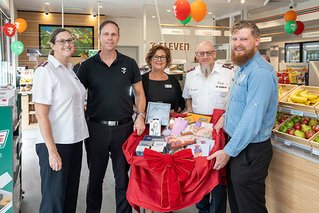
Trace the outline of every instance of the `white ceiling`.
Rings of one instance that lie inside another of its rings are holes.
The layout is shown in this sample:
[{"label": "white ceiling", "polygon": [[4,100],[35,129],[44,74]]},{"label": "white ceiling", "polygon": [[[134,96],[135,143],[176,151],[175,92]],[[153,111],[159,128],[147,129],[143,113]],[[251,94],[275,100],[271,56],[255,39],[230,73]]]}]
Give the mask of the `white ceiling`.
[{"label": "white ceiling", "polygon": [[[143,18],[143,8],[144,7],[147,17],[156,16],[156,3],[157,1],[160,17],[166,20],[172,19],[176,20],[172,12],[167,12],[168,9],[172,10],[172,8],[176,0],[100,0],[99,5],[102,6],[99,13],[111,17]],[[243,10],[247,10],[251,14],[267,11],[286,6],[288,11],[291,0],[270,0],[266,7],[262,4],[267,0],[248,0],[242,5],[239,0],[231,0],[231,3],[227,3],[227,0],[202,0],[206,3],[208,12],[212,12],[212,14],[206,15],[205,19],[214,17],[218,17]],[[64,8],[64,13],[69,13],[90,14],[94,11],[98,11],[98,1],[86,0],[13,0],[17,10],[34,11],[44,11],[46,7],[49,8],[50,12],[55,12],[62,13],[62,3]],[[292,0],[296,4],[307,1],[309,0]],[[191,5],[196,0],[188,0]],[[51,4],[45,5],[46,2]]]}]

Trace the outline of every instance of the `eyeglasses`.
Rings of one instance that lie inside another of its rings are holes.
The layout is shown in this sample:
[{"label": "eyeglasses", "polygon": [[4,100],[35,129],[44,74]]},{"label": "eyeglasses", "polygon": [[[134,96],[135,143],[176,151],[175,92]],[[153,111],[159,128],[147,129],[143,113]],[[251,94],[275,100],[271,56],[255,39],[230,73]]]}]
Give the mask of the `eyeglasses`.
[{"label": "eyeglasses", "polygon": [[166,61],[166,56],[162,55],[161,56],[155,55],[151,58],[154,60],[158,60],[161,59],[162,61]]},{"label": "eyeglasses", "polygon": [[216,50],[211,50],[213,51],[201,52],[196,52],[197,55],[201,57],[204,57],[205,53],[207,56],[212,56],[215,51]]},{"label": "eyeglasses", "polygon": [[67,41],[69,45],[70,44],[73,44],[74,43],[74,39],[72,38],[66,40],[64,39],[57,40],[54,42],[58,42],[60,46],[61,45],[65,45]]}]

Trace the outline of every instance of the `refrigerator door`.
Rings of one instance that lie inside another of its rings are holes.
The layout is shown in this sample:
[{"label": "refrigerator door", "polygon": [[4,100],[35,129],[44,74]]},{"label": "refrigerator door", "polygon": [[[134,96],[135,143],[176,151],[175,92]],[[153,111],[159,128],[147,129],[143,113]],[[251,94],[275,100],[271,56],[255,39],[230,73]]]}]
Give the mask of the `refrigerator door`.
[{"label": "refrigerator door", "polygon": [[314,60],[319,60],[319,42],[304,42],[303,45],[303,62],[308,62]]},{"label": "refrigerator door", "polygon": [[301,47],[301,43],[286,43],[285,46],[285,62],[287,63],[300,62]]},{"label": "refrigerator door", "polygon": [[319,61],[309,61],[309,86],[319,86]]}]

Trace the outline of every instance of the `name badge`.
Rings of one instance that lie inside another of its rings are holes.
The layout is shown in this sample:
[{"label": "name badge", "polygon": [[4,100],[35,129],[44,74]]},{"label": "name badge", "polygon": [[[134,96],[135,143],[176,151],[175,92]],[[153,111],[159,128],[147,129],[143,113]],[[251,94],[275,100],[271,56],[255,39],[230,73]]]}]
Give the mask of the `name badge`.
[{"label": "name badge", "polygon": [[170,84],[165,84],[164,87],[167,88],[172,88],[172,85]]},{"label": "name badge", "polygon": [[229,88],[229,86],[225,85],[219,85],[217,84],[214,89],[214,91],[219,92],[228,92]]}]

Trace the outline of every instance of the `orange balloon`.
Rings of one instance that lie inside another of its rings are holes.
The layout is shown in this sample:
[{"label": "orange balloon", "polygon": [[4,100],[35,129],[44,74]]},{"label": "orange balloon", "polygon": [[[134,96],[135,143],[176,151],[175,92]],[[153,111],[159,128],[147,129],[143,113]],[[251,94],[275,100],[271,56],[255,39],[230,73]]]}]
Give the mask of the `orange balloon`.
[{"label": "orange balloon", "polygon": [[191,14],[192,19],[198,22],[204,19],[206,15],[207,11],[207,7],[205,3],[202,1],[198,0],[194,2],[191,5],[191,11],[190,16]]},{"label": "orange balloon", "polygon": [[284,17],[286,22],[291,21],[295,21],[297,18],[297,13],[295,11],[289,10],[291,11],[286,12]]},{"label": "orange balloon", "polygon": [[16,28],[19,33],[21,33],[25,31],[27,27],[27,23],[24,19],[20,18],[18,18],[14,23]]}]

